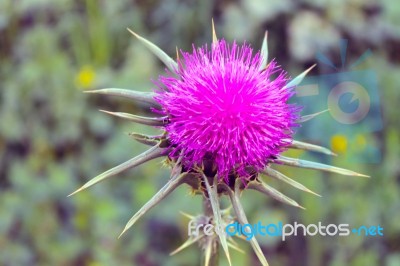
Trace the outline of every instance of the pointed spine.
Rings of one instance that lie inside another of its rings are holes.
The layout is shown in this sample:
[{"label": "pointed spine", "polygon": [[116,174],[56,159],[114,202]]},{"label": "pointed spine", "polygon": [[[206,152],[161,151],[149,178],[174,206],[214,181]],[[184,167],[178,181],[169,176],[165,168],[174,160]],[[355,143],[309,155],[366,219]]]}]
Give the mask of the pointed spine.
[{"label": "pointed spine", "polygon": [[183,179],[185,178],[186,174],[187,173],[183,173],[178,176],[172,177],[164,186],[135,214],[132,217],[128,222],[118,238],[119,238],[131,227],[135,224],[137,220],[138,220],[151,209],[164,199],[167,196],[183,183]]},{"label": "pointed spine", "polygon": [[266,30],[264,37],[261,48],[261,59],[262,59],[259,70],[261,71],[265,69],[267,65],[268,61],[268,33]]},{"label": "pointed spine", "polygon": [[104,110],[98,110],[105,113],[111,115],[121,118],[126,119],[133,122],[145,125],[154,126],[163,126],[167,124],[168,122],[168,117],[146,117],[134,115],[128,113],[120,112],[112,112]]},{"label": "pointed spine", "polygon": [[218,40],[215,29],[214,21],[212,18],[212,42],[213,44],[217,44],[218,42]]},{"label": "pointed spine", "polygon": [[84,91],[84,93],[94,94],[98,94],[123,97],[140,102],[144,102],[150,104],[154,106],[159,106],[159,105],[154,99],[155,93],[149,92],[141,92],[132,90],[117,88],[104,88],[106,89],[94,90]]},{"label": "pointed spine", "polygon": [[325,110],[312,114],[302,116],[299,120],[296,121],[299,123],[303,123],[312,119],[319,115],[324,113],[330,110],[328,109],[326,110]]},{"label": "pointed spine", "polygon": [[73,195],[100,182],[107,178],[118,174],[126,170],[140,165],[146,162],[156,158],[163,156],[169,151],[165,149],[161,149],[156,146],[151,148],[143,153],[105,172],[97,176],[86,183],[82,187],[71,193],[68,197]]},{"label": "pointed spine", "polygon": [[137,34],[128,28],[127,30],[132,34],[140,41],[155,55],[166,65],[169,70],[175,73],[177,72],[178,66],[176,62],[170,57],[160,48],[151,42]]},{"label": "pointed spine", "polygon": [[[226,186],[227,191],[232,204],[233,208],[238,220],[242,225],[247,224],[249,224],[243,208],[241,204],[239,199],[241,182],[243,182],[239,179],[236,179],[234,191],[233,191],[228,187]],[[263,266],[269,266],[269,265],[262,251],[256,238],[252,237],[250,241],[250,243],[259,260]]]},{"label": "pointed spine", "polygon": [[244,250],[241,249],[236,245],[235,244],[230,242],[228,238],[228,246],[233,249],[243,254],[245,254]]},{"label": "pointed spine", "polygon": [[187,218],[191,220],[193,220],[195,217],[185,212],[181,211],[180,210],[180,214]]},{"label": "pointed spine", "polygon": [[[215,253],[213,258],[212,256],[214,243],[212,238],[208,238],[207,241],[206,248],[205,246],[204,264],[206,266],[212,266],[217,265],[218,257]],[[210,260],[213,259],[213,261]],[[213,262],[215,261],[216,263]]]},{"label": "pointed spine", "polygon": [[[214,177],[214,180],[212,188],[208,182],[208,178],[203,174],[203,179],[206,186],[207,191],[212,209],[215,222],[215,224],[219,226],[222,224],[222,220],[220,207],[218,198],[217,187],[217,176]],[[219,235],[220,242],[228,261],[229,265],[233,265],[231,263],[228,246],[227,243],[226,234],[222,231]]]},{"label": "pointed spine", "polygon": [[248,183],[247,188],[255,190],[267,195],[283,203],[291,205],[298,208],[305,209],[305,208],[300,205],[295,201],[277,190],[268,185],[262,181],[259,181],[255,180]]},{"label": "pointed spine", "polygon": [[286,88],[290,88],[298,86],[302,81],[307,74],[317,65],[315,64],[313,65],[302,73],[297,76],[288,83],[285,87]]},{"label": "pointed spine", "polygon": [[154,146],[160,143],[161,139],[161,136],[151,136],[143,134],[132,132],[134,133],[128,133],[128,135],[137,141],[143,144],[151,146]]},{"label": "pointed spine", "polygon": [[303,185],[298,182],[275,170],[269,167],[267,167],[261,172],[264,174],[273,178],[284,182],[298,189],[315,195],[321,197],[320,195],[312,191]]},{"label": "pointed spine", "polygon": [[170,253],[170,256],[172,256],[180,252],[193,244],[197,242],[202,238],[205,236],[203,235],[199,235],[195,237],[191,237],[186,240],[183,244],[176,249]]},{"label": "pointed spine", "polygon": [[290,166],[296,167],[303,168],[318,170],[335,173],[343,175],[351,176],[368,177],[370,176],[362,174],[353,171],[333,166],[315,162],[304,160],[293,158],[285,157],[283,156],[279,156],[275,161],[275,162]]},{"label": "pointed spine", "polygon": [[298,149],[309,151],[317,152],[322,153],[327,155],[338,156],[330,150],[324,147],[308,143],[299,141],[293,140],[291,144],[290,143],[289,148]]}]

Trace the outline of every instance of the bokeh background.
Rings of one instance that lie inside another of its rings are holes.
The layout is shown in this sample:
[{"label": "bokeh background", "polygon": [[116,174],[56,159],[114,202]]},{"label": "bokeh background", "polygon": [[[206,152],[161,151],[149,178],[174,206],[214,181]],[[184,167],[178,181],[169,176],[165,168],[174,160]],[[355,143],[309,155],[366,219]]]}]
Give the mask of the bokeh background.
[{"label": "bokeh background", "polygon": [[[319,198],[273,181],[269,182],[305,207],[306,211],[286,206],[253,192],[243,192],[243,203],[251,222],[318,223],[347,223],[353,226],[378,225],[384,227],[384,236],[312,237],[292,237],[284,242],[277,238],[258,237],[270,265],[400,265],[400,122],[398,109],[400,98],[400,2],[387,0],[377,1],[370,0],[300,1],[291,0],[217,1],[136,1],[0,0],[0,265],[200,265],[201,253],[193,246],[174,256],[168,256],[187,236],[187,220],[179,211],[195,214],[201,213],[201,199],[190,195],[188,188],[180,188],[149,213],[118,241],[118,235],[127,221],[167,180],[170,171],[157,160],[110,179],[71,198],[65,197],[92,177],[142,152],[146,148],[129,138],[128,132],[156,133],[156,130],[108,117],[97,109],[145,113],[143,106],[118,98],[87,95],[84,90],[108,87],[118,87],[149,91],[154,87],[151,81],[164,71],[164,66],[126,31],[127,26],[156,43],[172,56],[177,48],[191,51],[192,44],[201,45],[211,42],[211,17],[215,21],[217,33],[229,40],[246,41],[259,49],[264,31],[268,29],[270,54],[293,76],[316,62],[316,53],[321,51],[334,62],[340,62],[339,43],[341,38],[348,39],[347,61],[354,62],[369,48],[373,53],[359,66],[376,73],[380,103],[379,117],[384,127],[365,134],[359,145],[371,144],[380,151],[379,161],[349,160],[358,156],[349,149],[355,142],[344,135],[333,135],[320,123],[332,120],[328,112],[305,124],[342,156],[334,158],[313,154],[302,154],[295,151],[288,154],[332,164],[371,175],[371,180],[282,167],[283,172],[324,196]],[[259,265],[249,245],[243,240],[239,245],[247,254],[232,253],[234,265]],[[326,73],[322,65],[318,65],[311,74],[315,76]],[[311,140],[304,132],[296,138]],[[221,257],[221,265],[226,265],[226,259]]]}]

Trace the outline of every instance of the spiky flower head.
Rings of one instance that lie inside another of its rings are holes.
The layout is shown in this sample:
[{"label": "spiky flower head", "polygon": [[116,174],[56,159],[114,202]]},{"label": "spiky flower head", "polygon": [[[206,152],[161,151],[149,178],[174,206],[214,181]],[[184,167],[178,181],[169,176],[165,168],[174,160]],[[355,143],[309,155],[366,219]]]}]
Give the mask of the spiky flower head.
[{"label": "spiky flower head", "polygon": [[223,179],[228,183],[228,174],[234,174],[243,178],[251,176],[245,169],[251,168],[257,171],[262,170],[270,159],[274,158],[286,147],[291,143],[292,135],[292,128],[298,118],[296,107],[287,103],[288,99],[293,93],[291,88],[286,87],[287,81],[286,73],[273,61],[267,66],[263,66],[263,61],[258,52],[254,55],[249,45],[238,46],[235,41],[231,46],[222,40],[213,43],[210,50],[205,46],[197,49],[193,48],[193,53],[183,52],[177,70],[169,75],[160,77],[156,100],[162,107],[163,112],[169,119],[169,123],[164,127],[172,146],[171,157],[182,156],[184,167],[191,168],[202,165],[204,160],[212,160],[215,165],[218,178]]},{"label": "spiky flower head", "polygon": [[[222,226],[230,216],[220,208],[219,197],[226,195],[230,199],[237,221],[242,224],[249,223],[239,199],[242,191],[248,189],[258,191],[284,203],[302,208],[298,203],[265,183],[261,178],[263,174],[286,183],[298,189],[318,195],[298,182],[270,167],[275,164],[312,169],[352,176],[366,176],[352,171],[319,163],[282,156],[281,152],[286,148],[307,150],[330,155],[336,155],[326,148],[292,139],[293,127],[307,121],[324,112],[298,117],[298,108],[287,103],[295,87],[300,83],[312,67],[288,82],[288,77],[275,61],[268,62],[267,39],[266,34],[260,52],[254,54],[249,45],[227,44],[224,40],[218,41],[213,27],[213,42],[210,50],[206,46],[177,54],[177,63],[157,46],[133,32],[128,30],[134,35],[167,66],[168,70],[156,83],[158,87],[154,92],[146,93],[116,88],[88,91],[90,93],[120,96],[151,105],[155,117],[144,117],[126,113],[103,111],[109,114],[135,122],[159,128],[164,131],[162,135],[149,136],[138,133],[129,134],[136,140],[152,147],[143,153],[93,178],[70,195],[77,193],[105,179],[159,157],[166,157],[165,161],[172,169],[170,178],[163,188],[152,197],[128,222],[121,235],[132,226],[146,213],[182,184],[188,184],[196,194],[202,195],[205,206],[205,215],[200,219],[195,218],[195,223],[212,223],[217,226]],[[227,239],[226,234],[218,234],[218,238],[201,235],[195,238],[189,238],[178,251],[197,241],[205,252],[207,266],[218,239],[231,266],[228,246],[235,248]],[[268,264],[257,241],[253,236],[250,243],[262,265]]]}]

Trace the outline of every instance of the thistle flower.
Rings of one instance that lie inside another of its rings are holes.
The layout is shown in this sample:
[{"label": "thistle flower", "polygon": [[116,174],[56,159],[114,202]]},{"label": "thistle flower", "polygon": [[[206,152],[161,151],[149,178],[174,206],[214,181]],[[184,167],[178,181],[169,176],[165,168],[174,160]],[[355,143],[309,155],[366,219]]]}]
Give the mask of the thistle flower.
[{"label": "thistle flower", "polygon": [[[234,175],[247,180],[251,174],[246,171],[246,167],[259,172],[264,168],[269,160],[274,158],[291,143],[292,128],[298,118],[297,108],[287,103],[288,98],[293,94],[292,89],[284,87],[287,82],[286,73],[280,69],[274,60],[267,66],[263,65],[263,61],[259,53],[252,57],[252,49],[247,45],[239,46],[234,42],[231,47],[224,40],[214,43],[210,52],[206,46],[198,49],[193,48],[193,53],[182,52],[182,62],[174,72],[167,76],[159,77],[160,87],[155,98],[162,108],[162,112],[169,120],[164,128],[168,135],[172,150],[169,157],[178,158],[182,153],[182,164],[187,168],[200,167],[205,159],[212,160],[219,180],[224,179],[225,183],[229,184],[228,174]],[[276,78],[271,77],[276,74]]]},{"label": "thistle flower", "polygon": [[[218,226],[226,223],[226,214],[220,209],[219,198],[224,195],[229,197],[237,220],[243,224],[249,223],[239,200],[240,194],[245,189],[255,190],[270,196],[278,201],[302,208],[297,202],[284,195],[264,182],[261,177],[266,175],[286,183],[296,188],[320,196],[304,186],[272,168],[271,165],[278,164],[312,169],[352,176],[366,176],[352,171],[323,164],[282,156],[281,152],[289,148],[318,152],[329,155],[336,155],[326,148],[303,142],[293,140],[293,128],[324,112],[302,116],[298,115],[300,108],[289,104],[288,100],[294,93],[294,89],[303,79],[312,67],[290,81],[287,75],[275,61],[268,62],[267,37],[266,33],[260,52],[254,54],[249,45],[228,44],[225,40],[218,40],[213,26],[213,40],[210,50],[206,46],[194,48],[192,52],[177,52],[177,62],[171,58],[157,46],[128,29],[141,42],[163,61],[168,69],[156,82],[157,88],[152,92],[146,93],[116,88],[88,91],[92,93],[119,96],[150,104],[154,113],[154,117],[144,117],[126,113],[103,111],[109,114],[135,122],[159,128],[165,133],[157,136],[149,136],[138,133],[129,134],[138,141],[151,146],[149,150],[97,176],[70,195],[79,192],[105,179],[159,157],[166,157],[165,163],[172,167],[170,179],[162,189],[130,219],[121,235],[149,210],[182,184],[188,184],[195,194],[202,194],[205,205],[205,216],[211,219],[199,219],[211,221]],[[207,238],[203,235],[197,238],[188,240],[179,250],[197,241],[206,253],[206,266],[216,248],[216,239],[218,238],[230,265],[228,246],[232,247],[232,243],[228,243],[226,234],[221,233],[215,238]],[[256,239],[252,238],[250,243],[263,266],[268,264]]]}]

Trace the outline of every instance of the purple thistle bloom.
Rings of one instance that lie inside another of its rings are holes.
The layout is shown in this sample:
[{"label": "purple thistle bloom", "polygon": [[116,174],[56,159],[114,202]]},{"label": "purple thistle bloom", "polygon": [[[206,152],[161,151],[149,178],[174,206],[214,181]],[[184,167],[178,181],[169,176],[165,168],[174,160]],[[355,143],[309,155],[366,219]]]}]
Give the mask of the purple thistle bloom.
[{"label": "purple thistle bloom", "polygon": [[173,148],[169,156],[176,157],[182,154],[183,162],[186,167],[201,166],[204,159],[211,156],[217,169],[219,179],[227,180],[229,173],[236,173],[241,177],[245,178],[249,176],[245,169],[249,166],[259,172],[266,166],[267,162],[279,154],[291,143],[293,131],[292,127],[296,126],[299,108],[286,102],[293,94],[292,88],[285,87],[287,83],[287,75],[273,60],[268,66],[260,71],[262,60],[259,53],[252,55],[253,50],[246,44],[239,46],[234,42],[231,46],[222,40],[212,44],[211,52],[206,46],[197,49],[193,48],[193,53],[182,52],[183,57],[175,74],[170,73],[166,76],[160,76],[159,85],[161,89],[157,91],[156,101],[162,106],[164,114],[169,117],[169,123],[164,127]]},{"label": "purple thistle bloom", "polygon": [[[325,147],[292,139],[293,128],[325,112],[299,116],[300,107],[288,104],[288,100],[294,93],[292,89],[300,83],[313,66],[288,82],[286,73],[273,61],[268,63],[267,35],[265,35],[260,53],[253,54],[249,45],[238,46],[235,42],[230,46],[223,40],[218,41],[213,27],[213,43],[210,50],[205,46],[197,49],[193,48],[193,53],[181,52],[182,58],[175,61],[153,43],[131,31],[130,32],[165,64],[170,71],[156,82],[158,89],[154,92],[141,92],[118,88],[109,88],[87,92],[106,95],[119,96],[148,104],[158,116],[152,117],[145,117],[127,113],[103,111],[104,112],[139,124],[160,127],[164,130],[163,134],[150,136],[135,132],[130,134],[135,140],[152,147],[144,152],[98,175],[69,195],[73,195],[104,180],[157,158],[167,156],[165,163],[172,167],[171,176],[166,183],[127,223],[121,235],[131,227],[146,213],[181,185],[188,184],[194,193],[202,195],[205,211],[204,215],[197,217],[188,217],[195,223],[212,223],[216,226],[224,226],[231,218],[229,212],[220,208],[219,198],[224,195],[229,197],[237,220],[242,224],[247,224],[248,220],[239,199],[241,190],[247,189],[260,192],[277,200],[295,207],[303,208],[300,204],[278,191],[262,180],[263,175],[286,183],[297,189],[319,196],[307,187],[274,169],[274,164],[317,170],[349,176],[367,176],[350,170],[301,159],[282,156],[280,153],[287,148],[316,152],[328,155],[336,155]],[[212,236],[203,236],[199,238],[190,238],[173,253],[178,252],[192,243],[198,242],[205,252],[205,260],[207,265],[216,247],[216,243],[220,243],[231,266],[227,237],[224,233]],[[269,265],[256,239],[252,238],[251,245],[262,265]],[[229,246],[235,246],[233,240]]]}]

